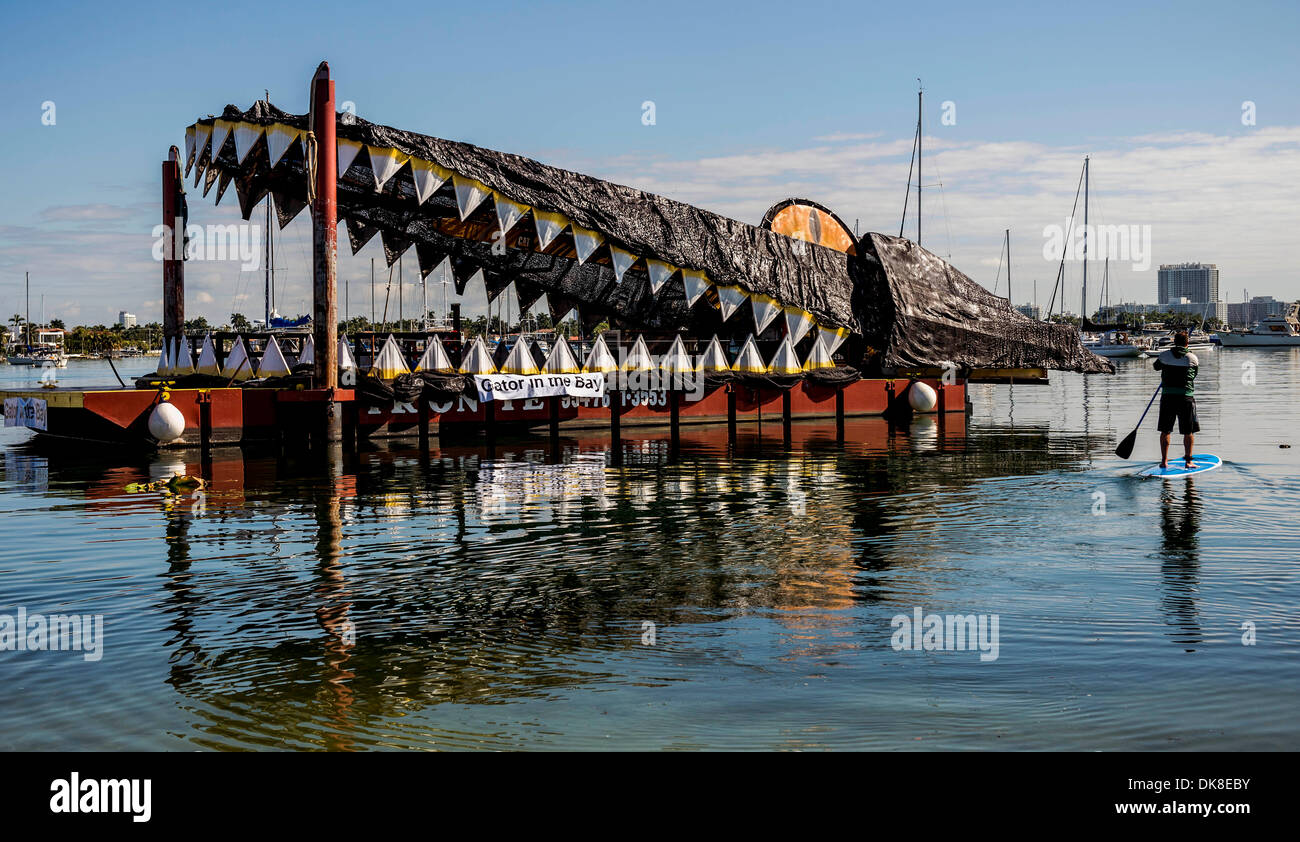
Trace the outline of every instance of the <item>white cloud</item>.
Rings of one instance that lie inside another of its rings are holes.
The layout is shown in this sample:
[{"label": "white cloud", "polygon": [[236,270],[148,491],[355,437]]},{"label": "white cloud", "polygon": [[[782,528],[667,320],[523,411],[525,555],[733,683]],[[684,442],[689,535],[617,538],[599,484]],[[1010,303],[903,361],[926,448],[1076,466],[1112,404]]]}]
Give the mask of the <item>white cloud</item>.
[{"label": "white cloud", "polygon": [[[991,288],[1004,228],[1011,228],[1016,301],[1027,300],[1036,277],[1040,302],[1045,304],[1058,265],[1042,257],[1044,225],[1060,224],[1070,210],[1084,154],[1092,154],[1091,223],[1151,225],[1154,267],[1143,274],[1112,264],[1113,298],[1153,302],[1157,264],[1197,260],[1219,264],[1224,298],[1238,301],[1242,290],[1281,297],[1299,297],[1289,249],[1300,223],[1293,185],[1300,181],[1300,127],[1282,127],[1219,136],[1202,133],[1149,134],[1062,148],[1027,142],[926,140],[924,244]],[[912,140],[838,134],[819,137],[803,148],[752,150],[680,161],[649,153],[594,160],[566,151],[547,161],[667,196],[755,224],[771,205],[793,195],[815,200],[834,210],[850,225],[860,218],[862,230],[897,234]],[[142,321],[160,320],[161,265],[152,258],[154,208],[88,205],[50,207],[40,214],[42,225],[0,225],[0,312],[22,310],[22,271],[31,270],[33,290],[46,293],[46,316],[70,318],[75,303],[84,321],[110,323],[121,308],[137,312]],[[235,311],[261,315],[263,284],[262,270],[243,271],[235,261],[194,261],[186,264],[187,314],[222,324]],[[306,212],[277,235],[277,306],[282,314],[310,312],[310,219]],[[388,272],[378,237],[352,257],[344,228],[339,227],[340,313],[344,308],[343,282],[351,278],[351,313],[370,313],[369,258],[376,257],[377,315],[382,315]],[[191,222],[204,224],[237,222],[239,213],[232,189],[219,208],[191,192]],[[406,312],[415,312],[420,297],[414,254],[407,256]],[[1078,266],[1070,266],[1067,301],[1078,301]],[[467,313],[483,312],[482,291],[467,296]],[[442,290],[429,288],[431,306],[441,306]],[[395,288],[389,304],[390,319],[398,308]],[[915,219],[909,210],[907,235],[914,236]]]}]

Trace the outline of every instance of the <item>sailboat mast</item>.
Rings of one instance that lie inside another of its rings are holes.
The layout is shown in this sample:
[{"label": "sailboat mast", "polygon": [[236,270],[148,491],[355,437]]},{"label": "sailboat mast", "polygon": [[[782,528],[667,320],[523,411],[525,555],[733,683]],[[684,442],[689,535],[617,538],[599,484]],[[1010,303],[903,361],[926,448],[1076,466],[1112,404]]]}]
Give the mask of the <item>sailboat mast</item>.
[{"label": "sailboat mast", "polygon": [[1013,303],[1011,284],[1011,266],[1010,233],[1009,228],[1005,230],[1006,242],[1007,261],[1008,281],[1008,294],[1007,296],[1009,304]]},{"label": "sailboat mast", "polygon": [[30,305],[30,272],[25,272],[26,322],[27,345],[30,347],[32,343],[31,334]]},{"label": "sailboat mast", "polygon": [[[268,224],[268,241],[270,264],[270,300],[272,312],[276,309],[275,257],[273,233],[274,229],[273,225]],[[273,220],[275,217],[273,196],[268,193],[268,214]]]},{"label": "sailboat mast", "polygon": [[271,251],[270,242],[270,221],[271,211],[270,204],[271,200],[269,192],[266,199],[266,234],[264,241],[264,329],[269,331],[271,306],[270,301],[270,255]]},{"label": "sailboat mast", "polygon": [[923,90],[920,86],[920,82],[918,78],[918,118],[917,141],[917,182],[918,186],[917,231],[917,246],[921,245],[922,233],[922,188],[923,184],[922,167],[923,123],[923,108],[922,104]]},{"label": "sailboat mast", "polygon": [[1080,326],[1082,331],[1083,324],[1087,319],[1087,279],[1088,257],[1088,231],[1089,227],[1088,218],[1089,170],[1089,157],[1085,155],[1084,172],[1084,222],[1083,245],[1083,259],[1081,305],[1081,319]]}]

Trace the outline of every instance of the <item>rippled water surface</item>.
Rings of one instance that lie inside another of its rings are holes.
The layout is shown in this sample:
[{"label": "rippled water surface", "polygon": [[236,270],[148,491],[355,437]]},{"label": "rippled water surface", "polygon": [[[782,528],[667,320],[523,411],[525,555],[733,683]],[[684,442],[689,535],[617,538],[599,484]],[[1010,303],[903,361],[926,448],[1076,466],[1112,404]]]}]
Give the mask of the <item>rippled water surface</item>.
[{"label": "rippled water surface", "polygon": [[[923,419],[895,430],[880,419],[849,420],[843,446],[827,422],[795,423],[788,448],[778,425],[747,426],[731,447],[724,427],[684,428],[676,453],[665,431],[627,431],[617,453],[599,433],[566,438],[558,455],[545,438],[502,440],[491,454],[478,442],[389,445],[347,458],[215,450],[205,494],[127,493],[127,485],[201,467],[198,451],[140,454],[34,448],[22,429],[0,433],[0,612],[102,614],[106,630],[102,660],[88,663],[79,652],[0,652],[0,749],[490,748],[1300,749],[1295,700],[1300,691],[1300,480],[1300,351],[1216,351],[1201,354],[1199,450],[1223,456],[1224,468],[1188,480],[1138,480],[1132,473],[1158,455],[1151,418],[1130,462],[1113,456],[1114,441],[1131,429],[1156,382],[1147,361],[1121,361],[1115,378],[1053,374],[1051,386],[974,386],[969,422]],[[998,659],[982,662],[979,651],[895,651],[891,618],[923,613],[999,615]],[[61,383],[114,383],[105,364],[72,361]],[[0,366],[0,385],[35,384],[41,372]],[[1243,623],[1255,624],[1256,645],[1243,645]],[[126,363],[123,377],[152,365]]]}]

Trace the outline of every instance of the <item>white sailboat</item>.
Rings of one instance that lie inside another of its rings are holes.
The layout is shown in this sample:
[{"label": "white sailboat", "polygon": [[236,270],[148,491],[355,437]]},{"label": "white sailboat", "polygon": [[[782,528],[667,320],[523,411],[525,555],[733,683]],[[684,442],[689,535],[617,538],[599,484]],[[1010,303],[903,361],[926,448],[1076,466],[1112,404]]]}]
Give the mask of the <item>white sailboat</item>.
[{"label": "white sailboat", "polygon": [[1218,331],[1218,336],[1223,347],[1300,347],[1300,302],[1289,304],[1285,313],[1270,315],[1254,325],[1249,331]]}]

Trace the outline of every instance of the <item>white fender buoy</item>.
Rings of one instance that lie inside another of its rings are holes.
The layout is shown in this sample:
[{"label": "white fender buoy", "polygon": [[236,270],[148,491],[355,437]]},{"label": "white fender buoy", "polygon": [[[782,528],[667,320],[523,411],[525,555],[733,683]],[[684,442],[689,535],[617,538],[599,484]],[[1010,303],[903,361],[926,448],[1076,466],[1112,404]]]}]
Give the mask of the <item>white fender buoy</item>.
[{"label": "white fender buoy", "polygon": [[165,444],[173,442],[181,438],[185,430],[185,420],[181,411],[169,402],[160,402],[153,410],[148,421],[148,428],[150,433],[158,442]]},{"label": "white fender buoy", "polygon": [[909,404],[914,411],[922,413],[933,412],[937,406],[938,400],[937,392],[929,385],[919,381],[912,383],[908,393]]}]

